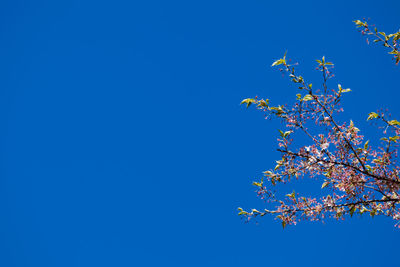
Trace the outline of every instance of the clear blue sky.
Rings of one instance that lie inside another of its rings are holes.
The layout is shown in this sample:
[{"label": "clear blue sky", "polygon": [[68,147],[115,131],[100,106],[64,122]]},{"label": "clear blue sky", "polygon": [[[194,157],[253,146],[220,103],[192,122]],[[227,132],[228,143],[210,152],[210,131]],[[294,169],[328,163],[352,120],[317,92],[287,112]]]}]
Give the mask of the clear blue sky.
[{"label": "clear blue sky", "polygon": [[353,19],[369,17],[385,32],[398,31],[400,1],[82,1],[13,1],[0,2],[0,265],[5,267],[138,266],[398,266],[400,233],[387,218],[361,218],[343,222],[305,223],[284,229],[272,217],[266,217],[257,224],[244,224],[236,214],[236,208],[263,208],[251,184],[263,171],[272,167],[278,155],[275,151],[278,123],[264,121],[261,113],[238,106],[243,98],[258,95],[283,104],[298,92],[270,64],[288,49],[288,56],[301,64],[299,70],[316,85],[321,82],[315,70],[315,59],[325,56],[336,64],[336,82],[353,90],[344,103],[345,115],[368,133],[375,134],[364,121],[367,113],[381,107],[389,108],[395,117],[400,118],[398,81],[400,70],[382,47],[367,44],[352,24]]}]

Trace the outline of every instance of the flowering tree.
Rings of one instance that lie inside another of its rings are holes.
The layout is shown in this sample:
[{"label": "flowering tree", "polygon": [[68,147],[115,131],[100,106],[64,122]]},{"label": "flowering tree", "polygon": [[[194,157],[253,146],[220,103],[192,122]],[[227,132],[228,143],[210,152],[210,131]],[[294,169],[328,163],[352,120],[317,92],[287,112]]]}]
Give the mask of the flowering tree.
[{"label": "flowering tree", "polygon": [[[284,122],[286,129],[280,132],[278,144],[281,155],[274,169],[265,171],[262,180],[253,183],[257,188],[258,196],[265,200],[267,207],[261,211],[254,209],[248,212],[239,207],[239,215],[249,219],[270,214],[279,219],[284,227],[302,220],[319,220],[329,217],[340,219],[358,214],[381,215],[392,217],[400,226],[400,167],[397,163],[398,147],[400,136],[400,121],[391,119],[383,112],[371,112],[366,120],[376,120],[383,132],[380,145],[376,147],[370,146],[353,122],[340,122],[336,115],[344,110],[340,107],[341,98],[351,89],[344,89],[340,84],[331,89],[326,82],[333,76],[331,69],[333,65],[324,58],[317,60],[318,65],[317,70],[322,71],[323,87],[316,89],[296,72],[295,65],[287,63],[286,52],[284,57],[275,61],[271,66],[279,66],[301,90],[296,96],[296,102],[292,105],[271,106],[268,99],[249,98],[242,101],[248,107],[253,104],[268,117],[274,117]],[[366,21],[355,20],[355,24],[363,34],[390,49],[396,63],[400,62],[400,53],[398,49],[400,32],[388,35],[373,28]],[[313,178],[321,181],[321,197],[302,196],[294,192],[287,194],[274,190],[278,184],[285,184],[302,177]],[[303,134],[310,143],[300,146],[293,141]]]}]

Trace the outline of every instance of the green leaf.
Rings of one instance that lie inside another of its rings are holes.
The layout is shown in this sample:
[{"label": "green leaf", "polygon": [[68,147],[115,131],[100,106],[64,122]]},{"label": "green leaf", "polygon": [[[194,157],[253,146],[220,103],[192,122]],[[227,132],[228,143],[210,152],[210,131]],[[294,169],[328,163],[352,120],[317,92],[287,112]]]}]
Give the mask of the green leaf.
[{"label": "green leaf", "polygon": [[[322,174],[325,176],[329,178],[331,177],[332,173],[332,169],[331,168],[327,170],[326,173]],[[323,185],[324,186],[320,188],[322,188],[326,187]]]},{"label": "green leaf", "polygon": [[400,39],[400,31],[396,33],[393,39],[393,41],[396,41]]},{"label": "green leaf", "polygon": [[352,90],[348,88],[347,89],[343,89],[341,85],[342,84],[338,84],[339,94],[347,92],[350,92]]},{"label": "green leaf", "polygon": [[337,218],[341,218],[343,215],[342,211],[338,210],[336,210],[336,216]]},{"label": "green leaf", "polygon": [[270,66],[275,66],[279,65],[284,64],[286,63],[284,59],[279,59],[275,61],[274,61],[272,65]]},{"label": "green leaf", "polygon": [[400,121],[399,123],[397,120],[392,120],[388,122],[390,126],[391,125],[400,125]]},{"label": "green leaf", "polygon": [[275,170],[279,169],[283,164],[282,165],[282,161],[276,161],[277,164],[274,169]]},{"label": "green leaf", "polygon": [[326,187],[330,184],[328,181],[326,181],[322,184],[321,189],[322,189]]},{"label": "green leaf", "polygon": [[377,210],[374,208],[372,209],[371,209],[370,213],[371,217],[373,217],[377,214]]},{"label": "green leaf", "polygon": [[255,213],[261,213],[261,212],[255,209],[252,209],[252,212]]},{"label": "green leaf", "polygon": [[275,66],[283,64],[286,65],[286,57],[287,51],[285,51],[283,58],[277,60],[273,62],[274,63],[270,66]]},{"label": "green leaf", "polygon": [[263,187],[263,182],[259,183],[257,182],[253,182],[253,185],[260,187]]},{"label": "green leaf", "polygon": [[369,115],[367,119],[367,122],[369,120],[378,118],[379,116],[377,113],[373,112],[372,112],[367,115]]},{"label": "green leaf", "polygon": [[294,191],[290,194],[286,194],[287,197],[294,199],[295,197],[295,192]]},{"label": "green leaf", "polygon": [[354,205],[350,208],[349,212],[351,217],[352,217],[356,209],[356,205]]},{"label": "green leaf", "polygon": [[359,20],[354,20],[356,21],[353,21],[357,26],[358,27],[366,26],[367,24]]},{"label": "green leaf", "polygon": [[243,209],[239,207],[238,209],[239,211],[238,215],[242,215],[249,214],[247,212],[243,211]]},{"label": "green leaf", "polygon": [[256,103],[256,100],[251,98],[249,98],[242,100],[243,101],[239,104],[246,104],[247,109],[252,103]]},{"label": "green leaf", "polygon": [[365,142],[367,143],[364,144],[364,149],[367,149],[369,145],[369,140]]},{"label": "green leaf", "polygon": [[360,211],[360,214],[362,214],[367,211],[369,210],[364,206],[363,205]]},{"label": "green leaf", "polygon": [[309,94],[305,95],[307,96],[303,96],[305,97],[301,100],[304,101],[309,101],[313,99],[313,96]]},{"label": "green leaf", "polygon": [[277,106],[279,107],[270,107],[267,109],[272,110],[276,112],[275,115],[279,116],[280,115],[284,113],[285,113],[282,108],[282,106]]},{"label": "green leaf", "polygon": [[399,141],[400,137],[398,136],[392,136],[394,137],[389,137],[389,139],[390,141],[397,142],[398,139]]},{"label": "green leaf", "polygon": [[270,107],[270,110],[279,111],[283,111],[281,106],[277,106],[279,107]]},{"label": "green leaf", "polygon": [[264,175],[269,177],[273,176],[273,173],[270,171],[264,171],[263,173]]},{"label": "green leaf", "polygon": [[263,99],[258,102],[258,107],[268,107],[269,100],[268,99],[264,100]]},{"label": "green leaf", "polygon": [[283,137],[285,138],[293,132],[291,131],[285,131]]}]

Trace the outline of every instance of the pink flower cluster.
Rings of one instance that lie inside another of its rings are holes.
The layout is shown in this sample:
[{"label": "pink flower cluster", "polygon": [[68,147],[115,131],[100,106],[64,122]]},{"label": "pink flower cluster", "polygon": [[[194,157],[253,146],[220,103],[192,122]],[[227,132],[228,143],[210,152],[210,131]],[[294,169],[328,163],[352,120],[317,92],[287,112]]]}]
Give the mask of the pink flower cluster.
[{"label": "pink flower cluster", "polygon": [[[342,219],[357,214],[382,215],[390,217],[400,224],[400,212],[399,208],[400,200],[400,168],[397,163],[398,145],[400,138],[400,122],[393,120],[389,120],[383,112],[369,114],[368,120],[378,120],[384,129],[383,137],[380,145],[376,147],[370,146],[353,122],[339,122],[336,118],[338,113],[344,111],[340,106],[340,101],[345,94],[352,90],[343,88],[340,84],[333,88],[328,88],[328,81],[333,75],[331,70],[333,66],[332,62],[327,62],[324,57],[318,61],[317,69],[322,72],[323,83],[322,88],[316,89],[301,76],[296,73],[294,66],[286,63],[286,55],[281,59],[275,61],[273,65],[280,65],[300,90],[295,103],[290,107],[286,106],[271,106],[268,99],[246,99],[241,103],[254,104],[265,113],[266,117],[274,117],[280,119],[286,127],[286,131],[281,131],[278,140],[278,145],[281,156],[274,168],[265,172],[260,182],[254,182],[258,189],[257,193],[261,199],[265,200],[267,207],[261,211],[254,209],[249,212],[239,208],[239,214],[248,219],[271,214],[281,221],[283,226],[294,224],[302,220],[321,220],[328,217]],[[294,192],[279,196],[274,190],[280,184],[287,184],[293,179],[310,178],[321,182],[320,196],[302,196]],[[303,136],[309,140],[308,144],[300,147],[294,143],[294,139]]]}]

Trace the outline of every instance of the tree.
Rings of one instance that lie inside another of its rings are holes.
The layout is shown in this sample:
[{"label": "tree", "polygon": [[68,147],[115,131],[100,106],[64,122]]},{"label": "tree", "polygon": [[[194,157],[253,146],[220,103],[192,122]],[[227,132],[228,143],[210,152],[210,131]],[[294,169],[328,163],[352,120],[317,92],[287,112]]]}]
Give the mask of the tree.
[{"label": "tree", "polygon": [[[270,106],[268,99],[248,98],[241,102],[248,107],[254,105],[268,117],[277,118],[285,124],[286,129],[280,132],[278,144],[281,156],[274,169],[265,171],[262,180],[253,183],[257,188],[258,195],[266,201],[267,208],[260,211],[254,209],[246,211],[239,207],[239,215],[249,219],[270,214],[279,219],[284,227],[302,220],[319,220],[329,217],[341,219],[358,214],[381,215],[390,217],[397,222],[396,226],[400,227],[400,167],[397,163],[398,149],[400,137],[400,122],[391,118],[382,111],[369,113],[366,120],[376,120],[383,130],[380,146],[371,147],[353,122],[340,122],[337,118],[338,113],[343,111],[340,105],[342,97],[352,90],[343,88],[339,83],[335,89],[328,86],[328,80],[333,76],[331,70],[333,63],[326,61],[325,57],[317,61],[319,70],[322,74],[323,83],[322,88],[316,89],[296,72],[295,64],[289,64],[285,54],[283,58],[276,60],[271,66],[280,66],[282,71],[288,75],[292,82],[298,86],[301,91],[293,105]],[[400,61],[399,43],[400,31],[389,35],[372,28],[366,21],[356,20],[355,24],[363,34],[390,49],[396,63]],[[286,184],[298,178],[314,178],[321,181],[321,197],[302,196],[294,192],[286,194],[273,189],[279,184]],[[302,135],[309,140],[308,144],[299,146],[294,140]]]}]

